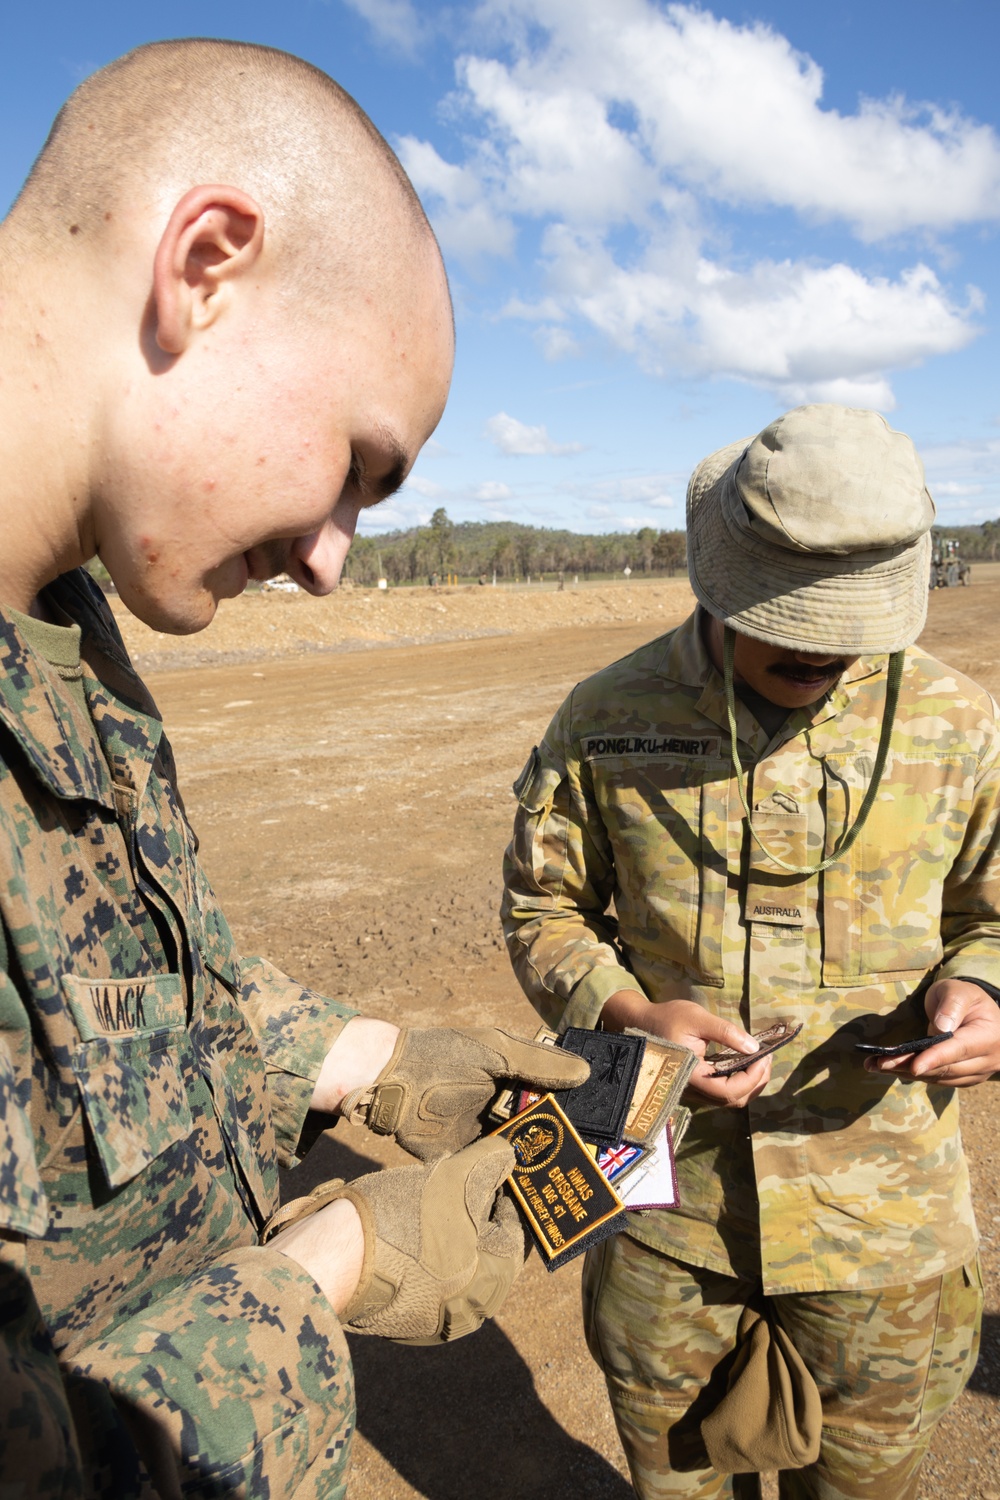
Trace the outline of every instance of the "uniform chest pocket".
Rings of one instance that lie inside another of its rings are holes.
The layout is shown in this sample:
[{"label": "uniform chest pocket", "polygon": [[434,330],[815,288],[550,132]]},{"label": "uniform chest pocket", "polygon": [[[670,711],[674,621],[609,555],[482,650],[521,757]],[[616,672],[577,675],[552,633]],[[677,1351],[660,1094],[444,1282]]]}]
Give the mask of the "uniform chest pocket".
[{"label": "uniform chest pocket", "polygon": [[139,980],[96,980],[66,974],[63,978],[64,992],[80,1038],[70,1059],[91,1135],[109,1186],[126,1184],[169,1147],[188,1138],[193,1126],[183,1073],[183,1057],[188,1047],[184,993],[178,975],[161,975]]},{"label": "uniform chest pocket", "polygon": [[[891,758],[882,787],[864,827],[852,849],[823,874],[823,972],[825,985],[862,984],[876,978],[913,979],[938,962],[942,952],[940,926],[945,879],[961,848],[973,786],[974,758],[896,754]],[[871,776],[871,761],[864,757],[828,757],[824,763],[829,852],[847,822],[853,822]]]},{"label": "uniform chest pocket", "polygon": [[615,855],[617,878],[616,902],[622,939],[646,956],[678,965],[703,982],[722,983],[722,941],[728,843],[728,767],[702,759],[686,758],[594,762],[595,789]]}]

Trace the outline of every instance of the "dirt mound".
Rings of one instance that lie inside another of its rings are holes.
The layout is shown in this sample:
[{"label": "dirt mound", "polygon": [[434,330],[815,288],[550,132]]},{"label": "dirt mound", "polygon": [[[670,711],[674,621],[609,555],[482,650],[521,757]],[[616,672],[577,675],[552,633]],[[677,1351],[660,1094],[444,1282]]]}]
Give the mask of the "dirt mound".
[{"label": "dirt mound", "polygon": [[233,664],[315,652],[334,652],[482,638],[563,627],[675,619],[691,608],[692,596],[686,579],[653,580],[640,582],[568,586],[561,591],[552,586],[474,586],[450,588],[339,589],[323,600],[301,593],[256,591],[222,603],[211,626],[195,636],[175,637],[147,629],[115,598],[111,602],[132,657],[143,671],[190,666]]}]

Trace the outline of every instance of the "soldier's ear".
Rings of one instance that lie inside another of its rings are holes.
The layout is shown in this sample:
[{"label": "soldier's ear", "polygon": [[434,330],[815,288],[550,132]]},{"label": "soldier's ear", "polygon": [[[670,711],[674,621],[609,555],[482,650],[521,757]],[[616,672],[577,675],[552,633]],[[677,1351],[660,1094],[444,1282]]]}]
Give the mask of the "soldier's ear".
[{"label": "soldier's ear", "polygon": [[156,343],[168,355],[181,355],[198,332],[209,327],[226,311],[241,279],[254,267],[262,251],[264,239],[264,217],[262,209],[248,194],[229,186],[205,185],[189,189],[174,207],[155,254],[153,272],[153,306]]}]

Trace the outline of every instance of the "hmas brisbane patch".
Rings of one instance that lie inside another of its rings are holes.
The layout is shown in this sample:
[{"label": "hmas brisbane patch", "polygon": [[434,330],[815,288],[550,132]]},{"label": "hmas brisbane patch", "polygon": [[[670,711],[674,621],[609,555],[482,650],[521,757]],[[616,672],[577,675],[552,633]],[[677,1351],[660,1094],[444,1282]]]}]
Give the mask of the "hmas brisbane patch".
[{"label": "hmas brisbane patch", "polygon": [[619,1197],[550,1093],[492,1133],[505,1137],[515,1150],[516,1166],[507,1181],[540,1247],[548,1270],[552,1271],[606,1237],[619,1232],[625,1227],[625,1210]]}]

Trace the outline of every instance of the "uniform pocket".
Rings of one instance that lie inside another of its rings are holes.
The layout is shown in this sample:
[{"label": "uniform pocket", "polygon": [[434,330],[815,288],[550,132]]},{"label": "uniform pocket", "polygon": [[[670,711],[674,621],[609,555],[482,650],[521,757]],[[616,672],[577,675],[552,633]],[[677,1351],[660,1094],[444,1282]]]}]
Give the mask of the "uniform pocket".
[{"label": "uniform pocket", "polygon": [[728,831],[728,779],[720,780],[715,768],[686,758],[642,761],[599,760],[593,766],[595,790],[614,853],[616,869],[616,903],[623,942],[647,959],[672,963],[703,983],[722,983],[722,936],[726,886]]},{"label": "uniform pocket", "polygon": [[183,989],[178,975],[160,975],[141,980],[93,980],[66,974],[62,979],[69,1007],[81,1038],[70,1060],[91,1134],[109,1186],[117,1187],[127,1183],[170,1146],[188,1138],[193,1126],[180,1060],[181,1047],[187,1046]]},{"label": "uniform pocket", "polygon": [[240,966],[236,945],[227,921],[209,884],[199,869],[195,882],[198,903],[197,920],[192,922],[191,929],[196,935],[198,946],[206,967],[226,984],[233,993],[238,993],[241,982]]},{"label": "uniform pocket", "polygon": [[568,831],[564,812],[548,826],[548,840],[545,835],[559,787],[567,780],[566,772],[558,767],[542,764],[537,747],[532,750],[525,766],[512,786],[521,810],[515,821],[512,845],[512,853],[521,871],[532,878],[537,890],[558,896],[562,884],[565,856],[564,840]]},{"label": "uniform pocket", "polygon": [[979,1257],[943,1276],[934,1343],[920,1417],[920,1431],[931,1429],[950,1407],[969,1381],[978,1360],[984,1293]]},{"label": "uniform pocket", "polygon": [[[925,759],[921,756],[894,755],[865,826],[852,848],[823,874],[823,979],[830,988],[919,975],[941,960],[940,923],[945,879],[961,848],[972,785],[969,757]],[[828,757],[824,762],[829,854],[846,826],[853,824],[871,776],[870,757]]]}]

